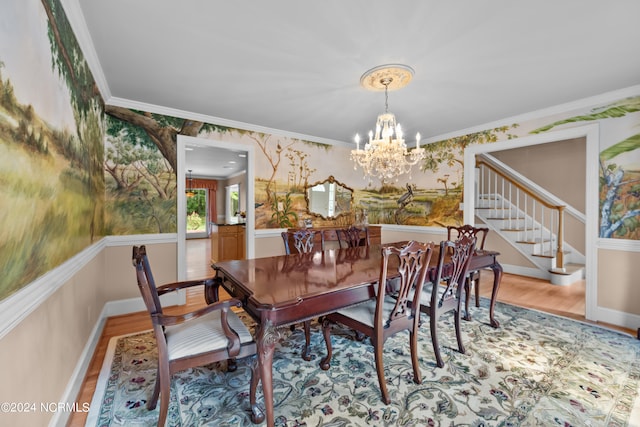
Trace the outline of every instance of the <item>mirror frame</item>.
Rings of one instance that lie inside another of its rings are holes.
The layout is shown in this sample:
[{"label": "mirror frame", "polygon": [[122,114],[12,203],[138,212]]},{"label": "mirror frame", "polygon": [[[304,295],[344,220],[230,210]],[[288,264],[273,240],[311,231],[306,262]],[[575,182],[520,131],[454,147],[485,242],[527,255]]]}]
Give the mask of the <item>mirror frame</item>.
[{"label": "mirror frame", "polygon": [[[344,216],[350,215],[353,210],[354,194],[354,190],[343,183],[335,179],[333,175],[330,175],[328,178],[314,183],[310,185],[305,186],[304,194],[306,205],[306,214],[321,218],[325,220],[334,220]],[[325,217],[324,215],[314,212],[310,211],[309,189],[319,185],[325,184],[326,183],[334,183],[339,186],[345,189],[350,191],[351,195],[350,200],[350,208],[348,211],[342,212],[334,216],[329,216]]]}]

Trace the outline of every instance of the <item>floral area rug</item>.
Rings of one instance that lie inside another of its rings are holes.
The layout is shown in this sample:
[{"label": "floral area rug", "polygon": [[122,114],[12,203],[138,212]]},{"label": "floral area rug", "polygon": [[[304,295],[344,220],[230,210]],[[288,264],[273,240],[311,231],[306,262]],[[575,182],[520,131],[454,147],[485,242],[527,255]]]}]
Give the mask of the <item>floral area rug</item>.
[{"label": "floral area rug", "polygon": [[[322,371],[318,366],[327,349],[317,324],[312,331],[313,360],[307,363],[299,356],[304,342],[303,330],[283,328],[284,337],[276,347],[273,368],[275,412],[277,426],[551,426],[640,426],[640,341],[630,336],[548,314],[497,303],[496,317],[502,325],[497,330],[488,325],[488,301],[483,300],[481,307],[472,309],[473,320],[462,324],[466,354],[458,354],[451,315],[440,319],[440,338],[445,367],[440,369],[435,365],[427,318],[420,335],[420,359],[423,384],[413,383],[407,333],[397,335],[385,344],[384,363],[392,403],[386,406],[381,400],[370,340],[357,341],[350,330],[334,325],[332,336],[334,354],[330,370]],[[158,410],[148,411],[145,405],[153,390],[157,355],[153,335],[147,332],[112,339],[96,389],[87,422],[87,426],[156,426]],[[251,426],[248,394],[251,358],[238,361],[238,371],[225,373],[226,362],[180,372],[173,376],[167,426]]]}]

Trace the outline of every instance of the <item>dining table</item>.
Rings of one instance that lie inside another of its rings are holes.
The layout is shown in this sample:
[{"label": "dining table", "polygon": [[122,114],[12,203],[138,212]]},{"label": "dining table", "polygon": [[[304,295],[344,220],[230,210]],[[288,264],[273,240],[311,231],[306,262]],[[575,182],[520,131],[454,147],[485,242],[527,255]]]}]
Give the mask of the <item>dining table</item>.
[{"label": "dining table", "polygon": [[[282,336],[283,327],[313,319],[368,300],[375,297],[381,266],[382,246],[399,245],[407,242],[397,242],[378,245],[330,249],[302,254],[293,254],[241,260],[229,260],[214,263],[215,277],[205,289],[205,298],[208,303],[218,301],[220,287],[242,302],[244,310],[256,321],[255,337],[257,345],[257,371],[263,384],[264,412],[253,403],[251,419],[255,423],[262,423],[266,415],[267,426],[274,427],[274,410],[272,368],[274,350]],[[497,260],[498,252],[487,250],[476,250],[470,262],[469,271],[490,269],[495,273],[490,304],[489,321],[492,327],[499,327],[499,323],[494,317],[494,308],[502,274],[502,268]],[[435,279],[438,256],[437,245],[430,262],[428,275],[431,281]],[[303,355],[308,354],[309,348],[304,347]],[[463,318],[471,318],[468,311]],[[254,395],[251,402],[257,402]]]}]

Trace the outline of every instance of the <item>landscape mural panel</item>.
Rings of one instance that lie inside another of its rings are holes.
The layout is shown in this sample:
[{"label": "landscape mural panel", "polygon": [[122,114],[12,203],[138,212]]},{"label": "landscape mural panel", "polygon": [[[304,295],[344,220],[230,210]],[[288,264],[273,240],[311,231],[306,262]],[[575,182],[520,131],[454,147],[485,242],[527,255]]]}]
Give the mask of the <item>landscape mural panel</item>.
[{"label": "landscape mural panel", "polygon": [[[536,134],[595,123],[599,124],[599,162],[598,166],[599,180],[599,237],[604,238],[631,240],[640,240],[640,96],[636,95],[605,104],[599,104],[589,108],[583,108],[544,118],[520,123],[517,136]],[[571,159],[567,159],[567,167],[571,168]],[[588,165],[594,169],[597,165]]]},{"label": "landscape mural panel", "polygon": [[58,0],[41,1],[5,0],[0,7],[0,181],[0,194],[2,230],[0,240],[0,299],[4,299],[84,249],[103,235],[104,185],[102,170],[103,143],[102,102],[91,74]]},{"label": "landscape mural panel", "polygon": [[[601,129],[600,184],[600,237],[638,240],[640,182],[638,180],[640,157],[638,128],[640,124],[639,97],[632,97],[612,103],[472,133],[425,145],[428,155],[422,163],[415,166],[410,175],[400,176],[397,182],[387,183],[363,178],[361,171],[353,166],[349,156],[352,148],[347,145],[328,145],[275,135],[237,129],[208,127],[196,134],[201,137],[232,142],[255,144],[255,185],[256,229],[281,228],[301,226],[305,219],[311,219],[315,226],[332,226],[349,224],[364,217],[371,224],[393,224],[423,226],[461,225],[462,213],[459,209],[463,191],[463,154],[466,147],[472,144],[485,144],[563,128],[578,126],[597,121]],[[330,175],[354,190],[354,207],[352,215],[333,220],[325,220],[307,213],[304,192],[307,184],[327,179]]]}]

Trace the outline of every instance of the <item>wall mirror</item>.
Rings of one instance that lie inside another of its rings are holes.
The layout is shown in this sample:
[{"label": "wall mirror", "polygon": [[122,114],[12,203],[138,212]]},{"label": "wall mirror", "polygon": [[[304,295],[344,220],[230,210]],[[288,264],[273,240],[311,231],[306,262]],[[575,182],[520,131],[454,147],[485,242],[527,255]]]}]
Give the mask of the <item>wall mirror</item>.
[{"label": "wall mirror", "polygon": [[353,190],[345,185],[336,180],[333,176],[329,176],[326,180],[317,182],[306,187],[305,192],[305,198],[307,206],[307,213],[311,215],[319,216],[325,219],[335,219],[341,216],[350,214],[353,202]]}]

